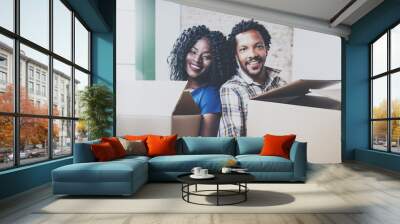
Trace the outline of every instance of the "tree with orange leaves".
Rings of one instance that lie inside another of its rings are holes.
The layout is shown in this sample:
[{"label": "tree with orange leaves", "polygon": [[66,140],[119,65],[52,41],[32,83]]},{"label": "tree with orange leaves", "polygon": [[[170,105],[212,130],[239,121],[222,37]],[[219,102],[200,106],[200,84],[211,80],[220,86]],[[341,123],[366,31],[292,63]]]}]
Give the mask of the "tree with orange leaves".
[{"label": "tree with orange leaves", "polygon": [[[20,149],[24,149],[26,145],[35,145],[40,144],[44,145],[47,143],[48,135],[48,118],[43,118],[21,117],[20,120]],[[12,148],[13,144],[13,116],[0,116],[0,148]],[[22,114],[32,114],[47,115],[48,111],[48,105],[44,106],[36,105],[30,100],[27,92],[24,87],[20,87],[20,109]],[[13,92],[14,90],[13,85],[8,85],[5,92],[0,94],[0,111],[5,112],[13,112],[14,102]],[[57,138],[59,135],[59,128],[54,124],[53,131],[53,138]],[[59,110],[54,110],[55,114],[59,114]]]}]

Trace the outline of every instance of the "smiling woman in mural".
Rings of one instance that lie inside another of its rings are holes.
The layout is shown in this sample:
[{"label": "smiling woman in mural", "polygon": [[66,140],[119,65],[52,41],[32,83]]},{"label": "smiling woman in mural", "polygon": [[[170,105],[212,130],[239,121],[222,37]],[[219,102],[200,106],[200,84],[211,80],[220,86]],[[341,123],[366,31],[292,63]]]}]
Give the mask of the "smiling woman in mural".
[{"label": "smiling woman in mural", "polygon": [[183,31],[176,41],[168,59],[168,63],[171,69],[171,79],[188,81],[187,89],[191,91],[194,100],[200,109],[202,117],[199,134],[201,136],[217,136],[219,124],[221,113],[221,105],[219,93],[219,87],[227,80],[231,77],[232,73],[229,69],[233,68],[227,64],[226,45],[226,38],[220,31],[211,31],[204,25],[192,27]]}]

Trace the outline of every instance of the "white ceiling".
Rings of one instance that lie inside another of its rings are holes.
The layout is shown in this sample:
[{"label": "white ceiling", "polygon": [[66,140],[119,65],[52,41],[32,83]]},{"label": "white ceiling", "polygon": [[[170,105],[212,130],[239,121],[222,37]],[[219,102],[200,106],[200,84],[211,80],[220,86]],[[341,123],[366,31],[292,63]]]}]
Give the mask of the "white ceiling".
[{"label": "white ceiling", "polygon": [[[168,0],[175,2],[201,8],[252,18],[258,19],[274,23],[335,35],[344,37],[348,37],[351,32],[351,25],[353,24],[381,3],[384,1],[382,0],[296,0]],[[352,2],[351,6],[346,9],[334,22],[331,21],[345,6]]]},{"label": "white ceiling", "polygon": [[239,0],[224,0],[226,1],[238,3],[257,7],[261,7],[265,9],[271,9],[275,10],[289,13],[323,20],[328,21],[338,12],[352,0],[253,0],[249,1]]}]

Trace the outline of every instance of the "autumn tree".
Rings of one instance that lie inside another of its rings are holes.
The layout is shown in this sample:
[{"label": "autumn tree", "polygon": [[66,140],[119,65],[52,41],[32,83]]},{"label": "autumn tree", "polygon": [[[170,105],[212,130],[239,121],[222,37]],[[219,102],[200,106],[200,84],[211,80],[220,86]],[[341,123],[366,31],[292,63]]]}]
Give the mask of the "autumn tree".
[{"label": "autumn tree", "polygon": [[[374,140],[375,139],[377,138],[382,139],[386,139],[387,133],[387,121],[375,121],[373,127]],[[383,99],[377,106],[373,107],[373,118],[386,118],[388,117],[387,106],[387,101]],[[399,141],[400,135],[400,122],[395,120],[394,120],[392,121],[391,122],[391,129],[392,141],[395,142]],[[394,99],[393,101],[392,99],[391,110],[391,117],[394,117],[399,118],[400,116],[400,100],[398,99]]]},{"label": "autumn tree", "polygon": [[[49,130],[47,118],[43,118],[21,117],[20,120],[20,149],[24,149],[26,145],[33,145],[42,144],[43,146],[46,144],[48,137],[48,130]],[[20,107],[21,113],[26,114],[34,114],[47,115],[48,111],[48,106],[35,105],[29,98],[28,94],[24,87],[20,87]],[[13,143],[13,121],[11,116],[0,116],[0,124],[2,128],[0,130],[0,147],[4,148],[8,148],[12,149]],[[13,90],[13,85],[8,85],[5,92],[0,94],[0,111],[7,112],[13,112],[14,103]],[[59,135],[59,128],[54,124],[53,131],[53,138],[57,138]],[[59,113],[56,109],[55,113]]]}]

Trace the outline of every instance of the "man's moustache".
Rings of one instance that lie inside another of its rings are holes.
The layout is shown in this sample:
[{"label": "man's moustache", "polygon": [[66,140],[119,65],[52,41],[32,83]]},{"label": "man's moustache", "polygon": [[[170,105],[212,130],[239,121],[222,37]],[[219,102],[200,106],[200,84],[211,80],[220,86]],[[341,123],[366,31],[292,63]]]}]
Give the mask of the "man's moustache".
[{"label": "man's moustache", "polygon": [[263,61],[260,59],[262,58],[256,57],[258,58],[252,58],[246,61],[246,64],[248,64],[254,61],[259,62]]}]

